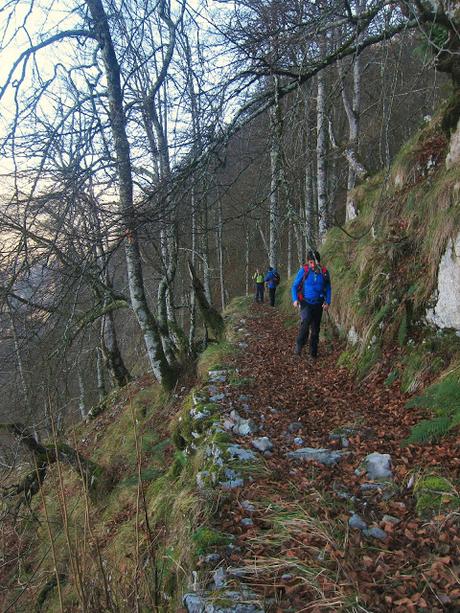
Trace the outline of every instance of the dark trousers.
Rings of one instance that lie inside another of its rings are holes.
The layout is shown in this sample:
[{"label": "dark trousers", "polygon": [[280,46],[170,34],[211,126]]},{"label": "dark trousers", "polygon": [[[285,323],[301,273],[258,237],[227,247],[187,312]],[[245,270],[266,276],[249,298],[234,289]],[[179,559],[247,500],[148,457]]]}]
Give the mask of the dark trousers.
[{"label": "dark trousers", "polygon": [[255,301],[263,303],[264,301],[264,283],[256,283],[256,290]]},{"label": "dark trousers", "polygon": [[310,355],[316,358],[318,351],[318,345],[321,320],[323,312],[322,304],[314,304],[302,303],[301,308],[301,322],[299,332],[296,343],[296,347],[299,352],[306,343],[310,333]]},{"label": "dark trousers", "polygon": [[274,307],[275,305],[275,299],[276,287],[269,287],[270,305]]}]

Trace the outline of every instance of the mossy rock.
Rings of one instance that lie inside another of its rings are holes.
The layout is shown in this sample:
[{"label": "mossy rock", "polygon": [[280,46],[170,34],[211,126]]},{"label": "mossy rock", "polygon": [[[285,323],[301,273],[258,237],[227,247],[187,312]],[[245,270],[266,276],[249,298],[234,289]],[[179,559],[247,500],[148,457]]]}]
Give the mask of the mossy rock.
[{"label": "mossy rock", "polygon": [[416,511],[421,516],[426,516],[444,511],[451,511],[460,509],[460,498],[455,488],[451,482],[445,478],[438,475],[426,475],[417,481],[414,488],[414,492],[416,499]]},{"label": "mossy rock", "polygon": [[199,358],[197,368],[199,378],[203,381],[207,381],[209,370],[218,370],[227,362],[229,358],[237,353],[236,347],[228,341],[223,341],[215,344],[209,345]]},{"label": "mossy rock", "polygon": [[233,539],[233,536],[219,532],[209,527],[199,527],[192,535],[192,540],[195,545],[197,555],[203,555],[213,548],[225,546],[231,543]]},{"label": "mossy rock", "polygon": [[[219,411],[219,405],[215,403],[205,403],[207,402],[193,404],[193,391],[184,402],[182,410],[176,416],[173,420],[170,427],[172,441],[177,449],[184,450],[187,446],[196,441],[196,434],[202,435],[209,432],[210,428],[220,420]],[[192,412],[196,414],[202,413],[205,416],[196,420]]]}]

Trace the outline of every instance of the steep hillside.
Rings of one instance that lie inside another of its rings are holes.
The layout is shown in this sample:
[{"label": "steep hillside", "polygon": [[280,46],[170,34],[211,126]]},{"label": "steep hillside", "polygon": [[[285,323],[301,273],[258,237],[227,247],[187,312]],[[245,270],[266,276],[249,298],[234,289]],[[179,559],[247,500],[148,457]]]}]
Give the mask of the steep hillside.
[{"label": "steep hillside", "polygon": [[[355,190],[358,217],[345,227],[331,230],[321,255],[330,269],[334,288],[332,319],[324,321],[321,356],[317,363],[299,359],[293,352],[297,318],[290,301],[288,284],[278,290],[279,309],[251,304],[252,298],[234,299],[226,314],[226,340],[210,345],[194,368],[184,375],[172,394],[166,394],[147,376],[131,383],[92,412],[92,417],[66,434],[66,443],[79,453],[71,464],[62,461],[70,449],[57,440],[47,441],[48,464],[42,487],[22,492],[14,487],[22,478],[40,477],[42,464],[21,465],[3,491],[1,597],[4,611],[153,611],[207,613],[262,613],[279,611],[454,611],[460,609],[460,586],[458,580],[460,528],[458,524],[459,488],[458,425],[460,423],[460,341],[453,308],[460,231],[459,99],[454,99],[401,152],[391,170],[372,178]],[[80,462],[92,462],[90,477]],[[454,284],[452,295],[445,289]]]},{"label": "steep hillside", "polygon": [[355,199],[360,214],[345,227],[331,229],[323,249],[323,256],[331,271],[334,287],[334,317],[340,332],[349,342],[347,351],[341,356],[340,363],[349,365],[361,380],[378,364],[385,347],[398,346],[391,378],[398,380],[403,391],[414,392],[422,389],[428,382],[440,377],[458,378],[460,374],[460,253],[459,249],[460,223],[460,163],[458,146],[460,131],[460,101],[458,95],[449,100],[435,117],[402,149],[388,172],[376,175],[355,190]]}]

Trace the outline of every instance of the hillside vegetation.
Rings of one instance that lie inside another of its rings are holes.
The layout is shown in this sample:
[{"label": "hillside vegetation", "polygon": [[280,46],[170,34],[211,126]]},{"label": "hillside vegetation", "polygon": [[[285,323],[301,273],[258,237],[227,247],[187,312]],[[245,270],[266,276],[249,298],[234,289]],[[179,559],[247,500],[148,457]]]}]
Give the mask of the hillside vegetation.
[{"label": "hillside vegetation", "polygon": [[[299,602],[317,602],[317,610],[382,611],[442,610],[442,599],[456,607],[458,587],[445,580],[443,569],[451,564],[448,538],[459,553],[457,527],[449,512],[458,507],[458,459],[451,447],[447,452],[450,474],[441,481],[442,458],[434,457],[434,475],[428,469],[431,460],[422,452],[422,467],[411,466],[417,487],[406,492],[411,473],[399,468],[396,498],[377,502],[374,507],[395,514],[405,506],[399,519],[414,541],[417,537],[418,517],[431,518],[433,510],[444,518],[424,529],[428,545],[422,552],[429,589],[425,593],[415,579],[416,566],[410,568],[412,583],[392,574],[385,589],[384,574],[394,564],[376,544],[364,545],[354,536],[349,538],[346,518],[351,506],[329,506],[330,491],[323,489],[320,473],[332,483],[336,475],[309,464],[291,474],[279,458],[262,455],[250,463],[232,462],[232,470],[244,477],[245,495],[261,496],[258,511],[272,549],[258,532],[250,533],[230,527],[231,504],[239,511],[239,489],[220,489],[231,437],[221,426],[223,407],[212,399],[213,371],[225,370],[225,395],[235,404],[248,393],[266,409],[260,433],[269,433],[270,409],[285,403],[282,428],[299,419],[303,424],[302,436],[326,444],[329,431],[317,431],[299,411],[303,401],[318,408],[316,424],[321,424],[320,414],[328,412],[328,387],[319,382],[313,398],[309,394],[309,369],[294,363],[290,353],[294,322],[287,283],[278,293],[285,314],[270,338],[273,316],[266,310],[249,310],[251,299],[234,299],[226,314],[227,340],[211,344],[198,361],[197,371],[184,374],[173,392],[168,395],[146,375],[108,398],[95,417],[67,431],[67,442],[110,475],[109,485],[85,487],[76,473],[59,461],[50,468],[40,491],[20,507],[15,523],[8,514],[3,529],[3,562],[1,572],[3,611],[180,611],[183,594],[199,584],[206,555],[225,550],[231,562],[242,564],[240,555],[227,548],[237,542],[244,555],[262,556],[267,574],[261,584],[247,556],[245,566],[266,610],[299,610]],[[321,342],[329,361],[321,367],[342,373],[336,385],[370,385],[383,404],[397,398],[399,415],[406,414],[403,440],[390,440],[384,407],[372,427],[357,418],[350,424],[352,408],[336,404],[324,427],[347,426],[353,453],[377,450],[387,442],[395,455],[398,443],[409,445],[410,458],[416,458],[415,443],[437,441],[442,435],[456,436],[459,415],[460,339],[451,331],[438,331],[427,325],[423,319],[436,287],[439,263],[448,241],[460,232],[460,166],[444,167],[450,135],[460,115],[460,99],[454,99],[402,149],[390,171],[373,176],[355,190],[358,217],[345,227],[331,229],[321,253],[334,281],[333,326],[325,326],[328,337]],[[376,569],[377,599],[372,603],[371,588],[353,569],[353,563]],[[250,371],[255,330],[269,334],[256,355],[258,370]],[[435,550],[430,563],[431,527],[443,535],[442,547]],[[375,444],[366,447],[366,426],[376,434]],[[277,373],[273,390],[265,375],[265,367]],[[288,387],[291,380],[305,385],[298,396]],[[4,495],[3,510],[12,509],[13,496]],[[405,549],[396,537],[391,546],[394,553]],[[357,342],[344,345],[353,327]],[[245,321],[250,312],[253,332],[246,332]],[[317,561],[307,570],[310,552]],[[334,339],[334,325],[343,339]],[[289,496],[279,484],[291,486]],[[349,479],[355,469],[349,459]],[[302,542],[301,554],[292,543]],[[269,499],[279,492],[275,506]],[[18,474],[11,476],[11,483],[19,481]],[[427,421],[419,426],[425,410]],[[430,599],[435,591],[443,597]],[[285,366],[290,374],[283,380]]]}]

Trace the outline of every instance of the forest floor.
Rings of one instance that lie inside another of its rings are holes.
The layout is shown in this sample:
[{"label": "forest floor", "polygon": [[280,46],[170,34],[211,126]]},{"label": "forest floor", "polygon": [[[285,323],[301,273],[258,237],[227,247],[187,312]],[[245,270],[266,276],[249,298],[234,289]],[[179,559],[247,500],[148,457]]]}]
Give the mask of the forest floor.
[{"label": "forest floor", "polygon": [[[453,435],[434,445],[402,445],[411,427],[424,416],[421,410],[405,408],[408,396],[401,393],[398,383],[383,384],[398,358],[397,350],[385,354],[379,365],[359,384],[347,369],[338,367],[339,346],[321,338],[319,358],[313,360],[306,354],[299,358],[293,351],[297,328],[289,325],[279,311],[266,305],[254,305],[242,321],[240,335],[249,346],[233,359],[233,365],[247,384],[237,389],[225,385],[226,399],[234,408],[241,405],[241,394],[248,396],[249,411],[240,415],[254,419],[260,430],[252,437],[268,436],[274,449],[263,458],[263,467],[225,500],[215,521],[220,529],[237,537],[230,563],[254,590],[273,602],[273,611],[320,612],[341,610],[379,612],[460,611],[460,513],[451,510],[452,495],[431,491],[438,509],[421,518],[415,509],[417,486],[423,475],[432,474],[458,479],[460,463],[458,438]],[[391,455],[393,477],[387,485],[366,485],[370,480],[364,472],[358,476],[355,471],[372,451]],[[289,459],[285,454],[301,447],[341,449],[346,453],[341,461],[332,467],[317,462]],[[348,524],[354,512],[371,528],[379,528],[386,533],[381,541]],[[342,428],[347,428],[345,437],[330,438]],[[241,436],[237,441],[248,448],[248,437]]]}]

